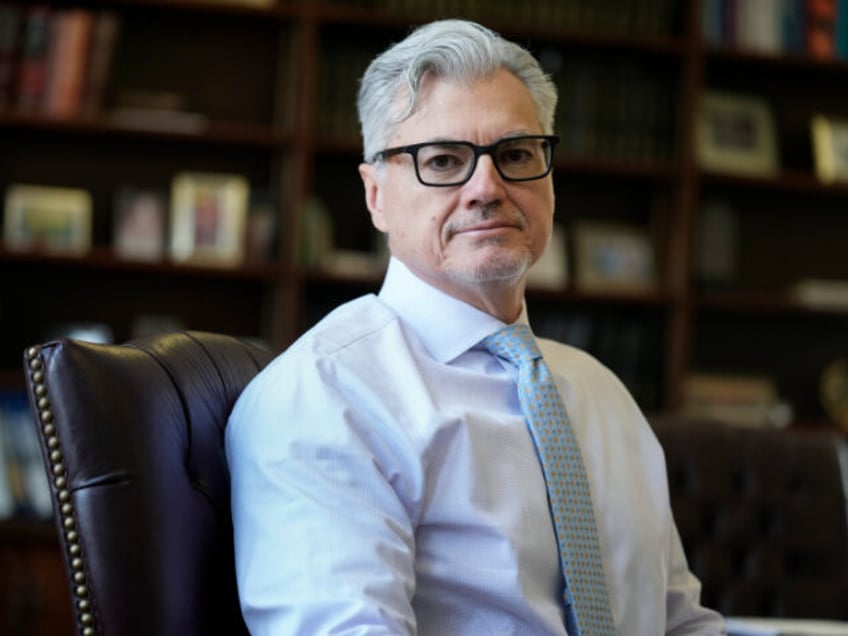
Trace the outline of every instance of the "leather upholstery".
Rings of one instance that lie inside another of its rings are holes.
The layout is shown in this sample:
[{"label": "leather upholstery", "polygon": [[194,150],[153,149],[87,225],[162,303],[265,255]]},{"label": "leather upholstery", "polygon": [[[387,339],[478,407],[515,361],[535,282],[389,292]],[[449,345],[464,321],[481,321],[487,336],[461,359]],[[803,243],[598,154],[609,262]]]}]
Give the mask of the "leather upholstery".
[{"label": "leather upholstery", "polygon": [[63,339],[27,349],[25,355],[28,389],[38,419],[39,435],[54,497],[54,507],[71,593],[79,634],[180,636],[245,633],[236,593],[229,496],[229,478],[222,437],[232,405],[248,381],[273,357],[271,353],[229,336],[198,332],[182,332],[150,337],[122,345],[101,345]]},{"label": "leather upholstery", "polygon": [[691,569],[703,581],[703,603],[727,615],[848,619],[848,530],[846,526],[846,498],[839,454],[845,452],[845,441],[837,434],[818,431],[755,430],[720,425],[715,422],[688,422],[684,420],[654,421],[654,427],[666,454],[672,506]]}]

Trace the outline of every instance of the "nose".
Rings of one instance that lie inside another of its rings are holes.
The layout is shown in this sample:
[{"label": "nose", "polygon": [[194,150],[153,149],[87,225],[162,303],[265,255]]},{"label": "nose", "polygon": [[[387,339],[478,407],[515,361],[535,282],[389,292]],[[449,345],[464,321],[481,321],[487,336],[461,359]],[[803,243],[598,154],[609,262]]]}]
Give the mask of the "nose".
[{"label": "nose", "polygon": [[478,158],[476,165],[470,179],[465,185],[463,190],[468,199],[470,204],[486,205],[501,199],[505,196],[505,182],[498,172],[491,155],[482,153]]}]

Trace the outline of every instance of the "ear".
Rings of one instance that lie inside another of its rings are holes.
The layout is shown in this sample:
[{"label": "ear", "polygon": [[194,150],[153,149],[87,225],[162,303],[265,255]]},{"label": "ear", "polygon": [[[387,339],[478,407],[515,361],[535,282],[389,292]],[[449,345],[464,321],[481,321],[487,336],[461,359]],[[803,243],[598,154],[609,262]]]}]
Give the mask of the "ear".
[{"label": "ear", "polygon": [[382,196],[382,191],[377,169],[373,164],[361,163],[359,166],[359,172],[364,185],[365,195],[365,201],[371,216],[371,221],[375,228],[382,232],[387,232],[387,227],[383,213]]}]

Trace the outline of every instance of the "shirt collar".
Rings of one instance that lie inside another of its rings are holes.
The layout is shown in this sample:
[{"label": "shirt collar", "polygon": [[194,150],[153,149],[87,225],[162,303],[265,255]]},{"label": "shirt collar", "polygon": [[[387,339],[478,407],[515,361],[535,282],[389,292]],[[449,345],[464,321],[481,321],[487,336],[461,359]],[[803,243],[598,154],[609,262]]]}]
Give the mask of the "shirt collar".
[{"label": "shirt collar", "polygon": [[[379,293],[380,299],[396,312],[404,326],[410,329],[420,340],[434,359],[446,364],[473,347],[487,336],[506,324],[467,303],[445,293],[422,280],[410,271],[408,267],[396,258],[391,258],[383,285]],[[526,302],[518,321],[527,322]]]}]

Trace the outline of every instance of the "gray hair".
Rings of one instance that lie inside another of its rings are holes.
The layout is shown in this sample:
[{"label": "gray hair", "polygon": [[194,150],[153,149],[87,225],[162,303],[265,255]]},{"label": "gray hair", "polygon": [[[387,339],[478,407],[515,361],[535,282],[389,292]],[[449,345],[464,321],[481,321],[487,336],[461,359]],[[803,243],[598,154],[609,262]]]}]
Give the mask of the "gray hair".
[{"label": "gray hair", "polygon": [[[431,22],[418,28],[402,41],[393,45],[373,60],[361,79],[357,103],[363,141],[364,161],[371,161],[376,153],[383,149],[400,124],[413,113],[418,103],[420,82],[424,76],[431,73],[439,77],[468,82],[490,75],[502,67],[509,70],[527,86],[535,105],[540,125],[546,135],[553,132],[557,93],[555,85],[529,51],[474,22],[454,19]],[[399,109],[397,102],[401,89],[406,86],[406,106]]]}]

